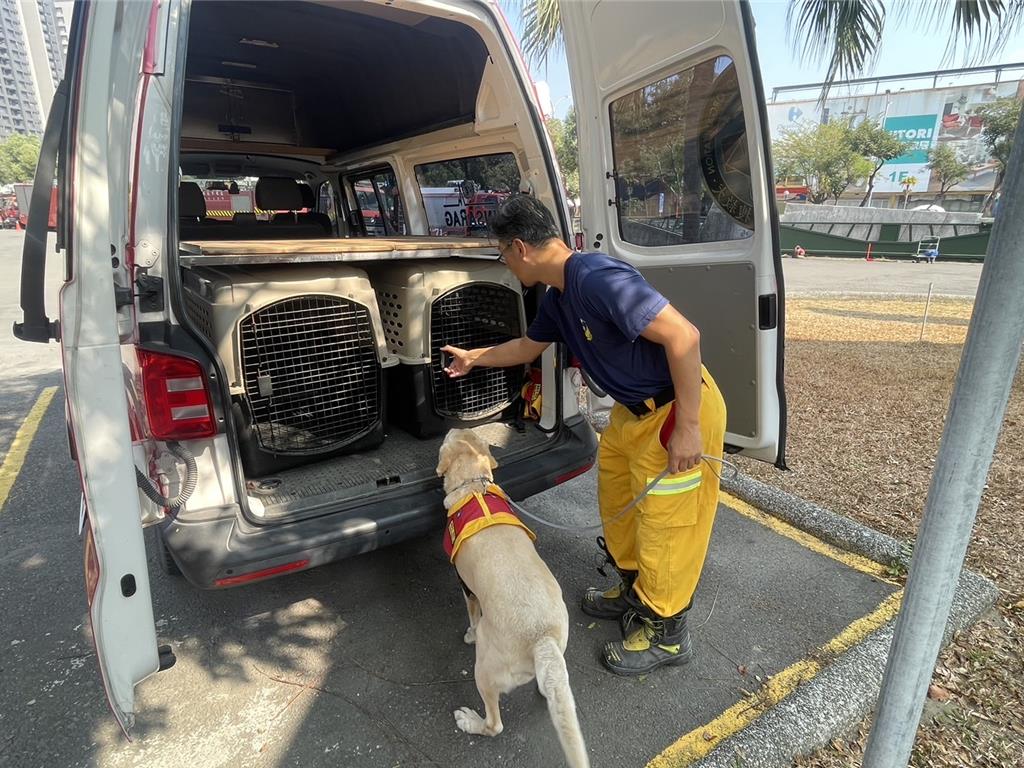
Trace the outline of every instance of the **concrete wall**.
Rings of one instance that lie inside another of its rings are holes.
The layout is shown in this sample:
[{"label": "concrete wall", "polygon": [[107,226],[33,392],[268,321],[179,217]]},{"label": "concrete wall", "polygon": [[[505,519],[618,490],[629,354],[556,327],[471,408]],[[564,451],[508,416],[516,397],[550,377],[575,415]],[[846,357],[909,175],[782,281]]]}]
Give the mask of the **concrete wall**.
[{"label": "concrete wall", "polygon": [[981,230],[981,214],[976,212],[944,212],[864,207],[857,207],[788,203],[784,213],[780,218],[780,223],[798,229],[831,234],[863,241],[876,241],[882,238],[882,225],[900,225],[897,239],[901,241],[914,241],[930,236],[945,238],[975,234]]}]

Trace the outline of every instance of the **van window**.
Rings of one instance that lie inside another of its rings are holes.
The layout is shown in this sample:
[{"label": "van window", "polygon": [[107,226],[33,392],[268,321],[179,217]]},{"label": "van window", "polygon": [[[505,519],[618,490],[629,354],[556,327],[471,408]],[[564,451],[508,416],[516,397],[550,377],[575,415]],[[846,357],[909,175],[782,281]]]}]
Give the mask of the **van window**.
[{"label": "van window", "polygon": [[521,176],[514,154],[504,153],[416,165],[415,171],[425,209],[430,234],[457,237],[487,237],[488,223],[500,203],[518,190]]},{"label": "van window", "polygon": [[270,212],[259,211],[255,204],[255,187],[258,181],[257,177],[225,177],[213,178],[192,176],[185,174],[180,177],[180,181],[195,183],[203,193],[206,209],[206,218],[228,221],[232,220],[236,214],[255,214],[259,220],[269,220]]},{"label": "van window", "polygon": [[733,60],[724,55],[651,83],[610,103],[610,112],[619,230],[624,242],[651,247],[744,238],[752,235],[753,217],[750,165],[740,93]]},{"label": "van window", "polygon": [[381,237],[408,234],[399,187],[394,172],[390,168],[368,172],[349,179],[355,201],[362,216],[365,237]]}]

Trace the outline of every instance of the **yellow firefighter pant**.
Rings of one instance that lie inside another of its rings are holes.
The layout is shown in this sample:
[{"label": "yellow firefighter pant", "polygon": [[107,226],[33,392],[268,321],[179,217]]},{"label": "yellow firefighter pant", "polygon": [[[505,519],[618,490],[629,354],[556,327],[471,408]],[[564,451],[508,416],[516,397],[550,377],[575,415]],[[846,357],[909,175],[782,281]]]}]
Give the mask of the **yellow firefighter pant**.
[{"label": "yellow firefighter pant", "polygon": [[[641,502],[623,516],[619,513],[667,466],[667,453],[660,440],[660,432],[672,408],[670,403],[640,418],[616,402],[599,445],[599,504],[608,551],[620,569],[639,572],[633,589],[642,602],[660,616],[669,618],[689,605],[703,568],[719,497],[721,464],[704,460],[697,468],[663,478]],[[703,453],[722,458],[726,422],[726,405],[714,380],[704,368],[700,413]]]}]

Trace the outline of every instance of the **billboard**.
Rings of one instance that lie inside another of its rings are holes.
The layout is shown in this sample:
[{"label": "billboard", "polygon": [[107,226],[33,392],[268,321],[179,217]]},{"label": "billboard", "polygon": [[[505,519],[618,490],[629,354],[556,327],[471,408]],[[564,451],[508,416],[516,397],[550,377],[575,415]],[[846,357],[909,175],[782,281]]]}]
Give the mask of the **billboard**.
[{"label": "billboard", "polygon": [[[835,119],[849,120],[855,125],[865,119],[878,120],[887,130],[914,144],[909,152],[886,163],[876,176],[875,191],[883,193],[903,193],[902,181],[911,176],[918,180],[911,190],[915,192],[938,191],[938,179],[932,179],[927,164],[929,150],[941,144],[949,144],[971,169],[968,179],[953,188],[952,192],[988,192],[994,187],[997,169],[982,140],[983,120],[979,112],[982,107],[1003,97],[1022,97],[1024,81],[958,85],[917,90],[830,96],[823,105],[818,102],[816,92],[803,99],[767,104],[769,121],[773,138],[795,128],[826,123]],[[864,192],[864,184],[849,190]],[[836,86],[831,93],[836,94],[842,86]]]},{"label": "billboard", "polygon": [[927,167],[929,151],[932,147],[937,133],[938,114],[884,117],[883,127],[901,140],[911,142],[911,148],[905,154],[886,162],[875,178],[875,190],[882,193],[906,191],[904,185],[905,179],[916,179],[916,183],[910,186],[910,191],[923,192],[928,189],[931,172]]}]

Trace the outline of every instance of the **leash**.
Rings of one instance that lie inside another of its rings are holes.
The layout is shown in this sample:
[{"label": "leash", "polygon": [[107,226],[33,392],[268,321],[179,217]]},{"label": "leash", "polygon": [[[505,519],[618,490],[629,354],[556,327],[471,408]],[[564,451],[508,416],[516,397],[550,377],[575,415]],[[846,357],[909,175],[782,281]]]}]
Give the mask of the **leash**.
[{"label": "leash", "polygon": [[[584,526],[563,525],[543,519],[525,510],[515,501],[508,499],[510,506],[518,513],[541,525],[559,530],[580,533],[588,533],[600,530],[608,523],[612,523],[619,519],[641,502],[659,482],[669,474],[667,467],[647,484],[640,494],[633,499],[627,506],[612,518],[592,525]],[[739,470],[736,465],[722,458],[703,454],[702,458],[721,481],[722,477],[712,466],[711,462],[717,462],[725,468],[729,468],[731,472],[727,479],[734,480],[739,476]]]}]

